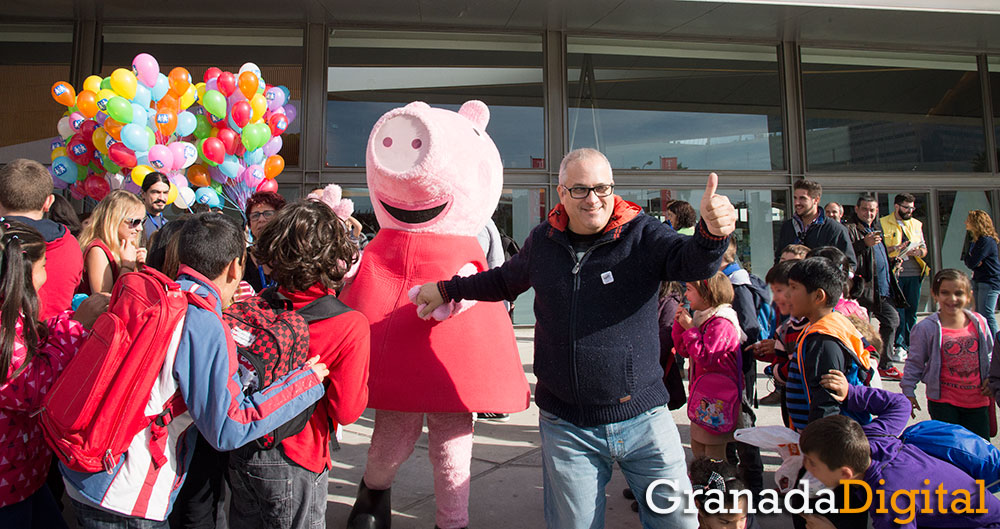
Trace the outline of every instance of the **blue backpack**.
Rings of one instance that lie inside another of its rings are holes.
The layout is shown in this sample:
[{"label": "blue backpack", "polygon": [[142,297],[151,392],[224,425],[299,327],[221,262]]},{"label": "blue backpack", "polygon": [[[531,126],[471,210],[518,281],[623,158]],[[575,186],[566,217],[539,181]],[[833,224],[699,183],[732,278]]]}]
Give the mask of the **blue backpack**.
[{"label": "blue backpack", "polygon": [[951,464],[965,472],[975,479],[984,481],[988,490],[993,493],[1000,492],[1000,450],[976,434],[961,426],[934,420],[927,420],[915,424],[905,429],[899,438],[906,444],[914,446],[931,456]]},{"label": "blue backpack", "polygon": [[760,340],[773,338],[776,327],[776,322],[777,316],[771,301],[771,295],[767,285],[759,276],[749,273],[750,283],[750,290],[752,294],[756,310],[757,319],[760,329]]}]

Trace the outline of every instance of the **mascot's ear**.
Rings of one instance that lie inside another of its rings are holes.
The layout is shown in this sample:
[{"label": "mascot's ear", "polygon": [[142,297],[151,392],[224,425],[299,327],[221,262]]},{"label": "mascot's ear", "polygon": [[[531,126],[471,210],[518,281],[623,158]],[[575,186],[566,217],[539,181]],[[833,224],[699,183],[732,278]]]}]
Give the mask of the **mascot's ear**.
[{"label": "mascot's ear", "polygon": [[420,101],[415,101],[408,104],[403,108],[414,110],[419,110],[431,108],[427,103]]},{"label": "mascot's ear", "polygon": [[462,105],[458,113],[468,119],[480,129],[485,130],[487,124],[489,120],[490,114],[489,110],[485,103],[478,100],[470,100]]}]

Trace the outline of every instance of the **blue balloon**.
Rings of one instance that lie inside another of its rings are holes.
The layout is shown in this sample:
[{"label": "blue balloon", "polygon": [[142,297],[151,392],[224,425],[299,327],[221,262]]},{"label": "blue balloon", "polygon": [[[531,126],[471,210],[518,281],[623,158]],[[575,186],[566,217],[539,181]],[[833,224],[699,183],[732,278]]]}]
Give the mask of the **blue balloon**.
[{"label": "blue balloon", "polygon": [[121,141],[130,149],[134,151],[148,151],[149,143],[146,126],[138,124],[131,123],[124,126],[121,131]]},{"label": "blue balloon", "polygon": [[210,187],[203,187],[195,190],[195,202],[207,205],[211,208],[222,208],[222,202],[215,190]]},{"label": "blue balloon", "polygon": [[196,117],[191,112],[183,111],[178,114],[175,132],[179,137],[187,136],[193,133],[197,125]]},{"label": "blue balloon", "polygon": [[228,177],[231,178],[236,178],[243,172],[244,168],[240,163],[238,158],[233,155],[226,155],[223,163],[219,165],[220,171]]},{"label": "blue balloon", "polygon": [[76,164],[66,156],[58,156],[52,163],[52,175],[69,184],[71,184],[77,180],[78,174],[78,168]]},{"label": "blue balloon", "polygon": [[132,103],[133,115],[133,119],[131,123],[141,124],[141,125],[145,126],[148,119],[148,111],[148,107],[145,108],[141,105],[137,103]]},{"label": "blue balloon", "polygon": [[141,105],[146,108],[149,108],[152,98],[152,94],[149,88],[148,88],[140,82],[141,83],[137,83],[136,93],[132,101]]},{"label": "blue balloon", "polygon": [[239,134],[243,133],[242,132],[242,127],[237,126],[232,117],[231,113],[228,114],[227,121],[228,125],[231,129]]},{"label": "blue balloon", "polygon": [[244,155],[244,160],[247,166],[254,165],[263,165],[266,157],[261,147],[252,151],[246,152]]},{"label": "blue balloon", "polygon": [[151,166],[148,157],[148,150],[144,151],[136,151],[135,153],[137,161],[136,164],[139,165],[144,165]]},{"label": "blue balloon", "polygon": [[169,89],[169,82],[167,76],[159,72],[156,82],[151,90],[151,96],[153,101],[158,101],[165,95]]}]

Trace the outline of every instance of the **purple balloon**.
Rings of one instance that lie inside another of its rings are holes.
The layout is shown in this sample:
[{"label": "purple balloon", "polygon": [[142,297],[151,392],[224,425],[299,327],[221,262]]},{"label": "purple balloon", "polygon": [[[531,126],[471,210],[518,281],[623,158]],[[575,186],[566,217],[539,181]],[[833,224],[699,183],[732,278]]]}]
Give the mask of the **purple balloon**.
[{"label": "purple balloon", "polygon": [[227,176],[221,172],[222,171],[217,166],[209,168],[209,173],[213,180],[222,184],[226,184],[227,180]]},{"label": "purple balloon", "polygon": [[122,187],[123,190],[138,194],[141,192],[141,187],[135,183],[130,178],[125,181]]},{"label": "purple balloon", "polygon": [[206,91],[213,90],[218,90],[217,83],[217,77],[211,79],[205,83],[205,85]]},{"label": "purple balloon", "polygon": [[285,114],[287,118],[289,123],[293,122],[297,114],[295,107],[291,103],[284,105]]},{"label": "purple balloon", "polygon": [[57,177],[53,177],[53,185],[55,189],[60,189],[58,190],[66,189],[68,188],[70,184],[64,181]]},{"label": "purple balloon", "polygon": [[95,117],[96,120],[99,125],[103,126],[103,122],[104,123],[108,116],[106,113],[102,112],[98,112]]},{"label": "purple balloon", "polygon": [[263,147],[263,152],[266,157],[272,156],[278,153],[281,149],[283,145],[283,141],[280,135],[271,138]]}]

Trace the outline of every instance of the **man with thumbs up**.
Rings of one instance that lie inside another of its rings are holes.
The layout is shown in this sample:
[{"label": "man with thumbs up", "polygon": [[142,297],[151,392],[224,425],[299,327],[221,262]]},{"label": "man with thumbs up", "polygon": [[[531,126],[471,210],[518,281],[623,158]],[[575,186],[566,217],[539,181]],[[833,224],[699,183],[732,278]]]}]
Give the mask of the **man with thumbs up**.
[{"label": "man with thumbs up", "polygon": [[[701,217],[693,236],[681,235],[615,194],[610,164],[601,152],[591,149],[578,149],[567,154],[560,165],[558,193],[560,201],[544,222],[532,230],[519,253],[502,266],[477,274],[423,285],[415,301],[423,318],[443,303],[465,299],[488,301],[513,300],[528,288],[535,288],[535,317],[534,372],[538,380],[535,393],[542,442],[545,515],[547,527],[562,529],[603,527],[606,488],[615,460],[619,463],[640,506],[640,518],[645,528],[695,528],[697,519],[683,512],[683,491],[691,489],[679,433],[666,405],[669,399],[659,361],[657,293],[661,281],[699,281],[715,275],[737,218],[730,200],[715,193],[719,177],[711,173],[700,205]],[[654,507],[661,512],[674,504],[682,507],[668,514],[657,514],[647,502],[647,488]],[[659,479],[673,480],[676,486],[649,486]]]}]

